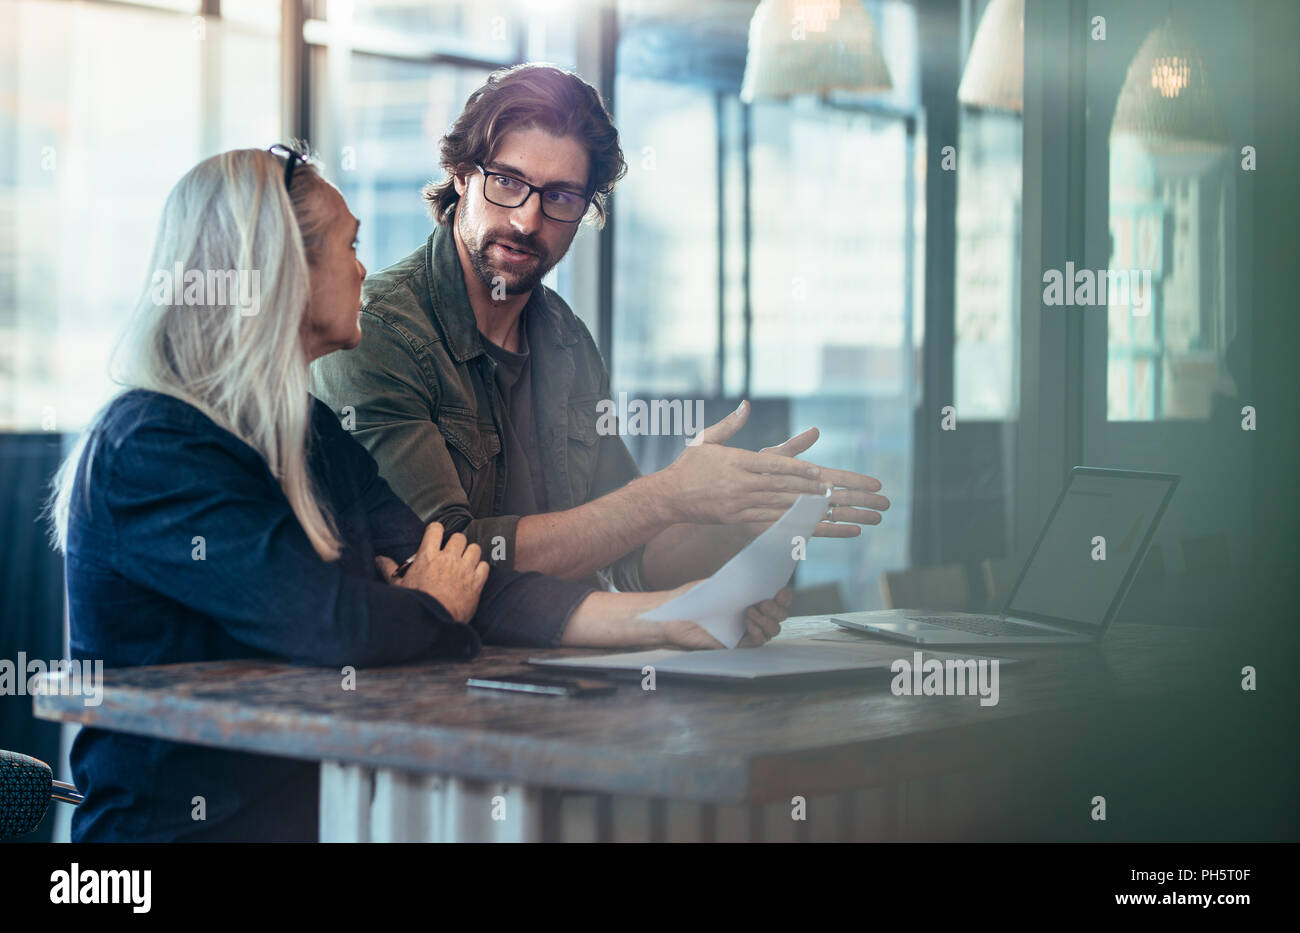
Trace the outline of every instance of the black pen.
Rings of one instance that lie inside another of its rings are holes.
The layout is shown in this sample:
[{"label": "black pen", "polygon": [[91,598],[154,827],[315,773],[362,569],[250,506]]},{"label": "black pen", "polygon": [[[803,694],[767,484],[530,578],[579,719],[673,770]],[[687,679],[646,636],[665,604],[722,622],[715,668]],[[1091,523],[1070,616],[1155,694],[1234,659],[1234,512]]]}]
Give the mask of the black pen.
[{"label": "black pen", "polygon": [[400,579],[403,577],[418,555],[418,552],[412,555],[396,568],[392,575],[392,579]]}]

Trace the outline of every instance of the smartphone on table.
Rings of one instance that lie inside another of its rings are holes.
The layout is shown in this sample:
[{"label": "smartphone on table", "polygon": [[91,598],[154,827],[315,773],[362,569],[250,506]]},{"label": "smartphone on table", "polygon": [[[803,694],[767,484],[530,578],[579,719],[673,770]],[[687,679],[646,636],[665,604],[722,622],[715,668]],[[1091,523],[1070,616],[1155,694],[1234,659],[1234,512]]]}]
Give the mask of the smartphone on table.
[{"label": "smartphone on table", "polygon": [[468,678],[466,686],[472,689],[493,690],[547,696],[580,697],[603,695],[615,692],[616,685],[607,681],[591,679],[561,678],[520,674],[514,674],[505,676]]}]

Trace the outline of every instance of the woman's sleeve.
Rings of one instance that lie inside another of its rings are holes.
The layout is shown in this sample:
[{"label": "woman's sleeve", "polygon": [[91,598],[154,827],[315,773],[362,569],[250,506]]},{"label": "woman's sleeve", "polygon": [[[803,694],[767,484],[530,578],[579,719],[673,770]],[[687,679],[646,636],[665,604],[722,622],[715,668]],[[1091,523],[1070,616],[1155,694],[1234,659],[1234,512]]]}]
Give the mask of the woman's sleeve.
[{"label": "woman's sleeve", "polygon": [[595,588],[583,583],[566,581],[536,572],[521,572],[501,567],[493,567],[472,623],[486,643],[510,646],[558,647],[571,614]]},{"label": "woman's sleeve", "polygon": [[[538,647],[557,647],[571,614],[595,588],[587,584],[565,581],[534,572],[521,572],[493,566],[471,623],[485,642],[502,645]],[[417,551],[426,527],[418,517],[392,490],[379,474],[376,462],[360,443],[344,432],[343,442],[349,445],[349,456],[365,459],[357,464],[363,480],[363,494],[376,552],[400,561]]]},{"label": "woman's sleeve", "polygon": [[317,555],[284,497],[267,480],[264,462],[250,449],[239,453],[226,443],[183,426],[151,421],[136,425],[107,460],[105,494],[116,541],[115,566],[128,578],[215,620],[236,640],[298,663],[359,666],[397,663],[429,657],[472,657],[480,642],[471,627],[455,622],[439,602],[426,594],[345,572],[337,562],[326,562]]}]

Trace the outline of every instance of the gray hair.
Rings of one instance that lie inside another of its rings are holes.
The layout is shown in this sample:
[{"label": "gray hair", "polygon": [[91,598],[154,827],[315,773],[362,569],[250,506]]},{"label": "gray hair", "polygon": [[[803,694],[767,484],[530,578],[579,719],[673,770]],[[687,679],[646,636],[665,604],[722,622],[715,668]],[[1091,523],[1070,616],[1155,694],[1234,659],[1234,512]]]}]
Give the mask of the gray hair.
[{"label": "gray hair", "polygon": [[[174,283],[171,298],[161,301],[156,287],[146,287],[128,328],[114,352],[112,375],[123,391],[135,388],[153,390],[189,403],[262,455],[316,552],[325,560],[337,560],[341,546],[330,510],[317,494],[307,463],[311,410],[308,359],[300,336],[310,297],[309,261],[321,244],[320,222],[308,208],[313,188],[325,183],[310,163],[295,166],[292,199],[283,184],[285,163],[266,150],[246,149],[225,152],[200,162],[175,184],[164,207],[151,264],[155,286],[160,272],[179,268],[220,274],[236,270],[254,278],[258,292],[254,314],[232,302],[214,303],[212,289],[196,303],[182,300],[181,283]],[[103,407],[56,474],[50,508],[55,546],[65,551],[71,498],[80,460],[109,406]]]}]

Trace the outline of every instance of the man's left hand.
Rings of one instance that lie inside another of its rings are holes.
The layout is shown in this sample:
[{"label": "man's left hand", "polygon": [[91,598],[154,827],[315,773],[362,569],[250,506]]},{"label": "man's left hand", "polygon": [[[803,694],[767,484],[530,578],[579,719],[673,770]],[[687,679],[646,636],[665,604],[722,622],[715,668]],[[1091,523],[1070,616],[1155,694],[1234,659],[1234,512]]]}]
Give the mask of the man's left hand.
[{"label": "man's left hand", "polygon": [[[819,481],[832,487],[827,515],[817,526],[813,536],[845,538],[861,535],[861,525],[876,525],[882,521],[881,512],[889,508],[891,502],[885,497],[876,493],[883,487],[879,480],[868,475],[823,467],[819,467],[820,471]],[[814,427],[792,437],[782,444],[762,449],[763,453],[792,457],[796,457],[811,447],[819,439],[819,430]],[[751,522],[744,525],[751,536],[756,536],[770,526],[771,522]]]}]

